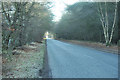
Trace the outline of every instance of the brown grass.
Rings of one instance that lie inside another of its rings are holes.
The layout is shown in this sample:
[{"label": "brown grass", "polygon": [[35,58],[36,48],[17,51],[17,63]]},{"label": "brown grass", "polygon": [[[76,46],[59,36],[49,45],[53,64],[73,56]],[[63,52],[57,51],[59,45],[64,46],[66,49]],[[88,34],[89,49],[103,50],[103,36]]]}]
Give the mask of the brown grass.
[{"label": "brown grass", "polygon": [[116,45],[112,45],[108,47],[106,47],[106,45],[102,43],[96,42],[83,41],[71,40],[60,40],[63,41],[75,44],[89,47],[97,49],[103,51],[107,52],[112,53],[118,54],[118,46]]}]

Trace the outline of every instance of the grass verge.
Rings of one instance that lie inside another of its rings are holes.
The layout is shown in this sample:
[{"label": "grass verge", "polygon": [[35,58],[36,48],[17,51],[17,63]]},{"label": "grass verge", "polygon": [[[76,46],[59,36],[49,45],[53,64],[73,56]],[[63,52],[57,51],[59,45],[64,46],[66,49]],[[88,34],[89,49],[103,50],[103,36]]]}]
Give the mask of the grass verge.
[{"label": "grass verge", "polygon": [[40,71],[43,67],[44,56],[45,50],[45,41],[42,42],[44,43],[40,43],[34,42],[34,45],[33,43],[30,45],[24,45],[24,47],[25,49],[20,50],[18,49],[14,51],[21,53],[16,55],[15,53],[12,57],[12,61],[10,61],[3,59],[3,66],[2,64],[3,69],[2,70],[3,74],[3,78],[39,78],[43,77],[39,75],[39,69]]}]

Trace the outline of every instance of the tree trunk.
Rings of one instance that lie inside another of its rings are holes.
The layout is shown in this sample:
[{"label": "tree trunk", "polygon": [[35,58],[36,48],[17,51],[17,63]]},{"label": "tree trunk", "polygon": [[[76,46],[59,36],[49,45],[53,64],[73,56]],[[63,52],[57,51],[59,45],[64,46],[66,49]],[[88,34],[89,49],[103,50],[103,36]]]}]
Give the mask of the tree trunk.
[{"label": "tree trunk", "polygon": [[98,10],[100,14],[100,20],[102,24],[104,34],[106,45],[106,46],[110,46],[113,36],[115,26],[116,22],[117,12],[117,1],[116,1],[114,13],[114,18],[111,31],[110,36],[109,33],[109,25],[110,27],[108,17],[107,4],[105,1],[104,5],[105,3],[105,15],[103,14],[103,10],[100,2],[99,7],[99,9]]}]

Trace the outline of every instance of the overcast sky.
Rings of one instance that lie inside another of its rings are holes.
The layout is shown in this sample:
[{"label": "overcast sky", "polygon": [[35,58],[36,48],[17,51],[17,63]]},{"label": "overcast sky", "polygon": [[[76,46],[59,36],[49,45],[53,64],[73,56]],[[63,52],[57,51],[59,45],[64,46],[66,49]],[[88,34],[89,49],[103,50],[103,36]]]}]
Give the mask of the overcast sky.
[{"label": "overcast sky", "polygon": [[[67,5],[71,5],[77,2],[94,2],[92,1],[97,2],[104,2],[105,0],[51,0],[49,1],[53,2],[54,6],[52,9],[53,14],[55,15],[54,20],[55,21],[59,21],[66,7],[66,3]],[[106,0],[106,3],[107,2],[111,2],[120,1],[120,0]]]},{"label": "overcast sky", "polygon": [[59,21],[59,20],[61,17],[66,7],[66,4],[69,5],[73,4],[79,1],[80,0],[50,0],[52,1],[54,5],[52,9],[53,14],[55,15],[54,20],[55,21]]}]

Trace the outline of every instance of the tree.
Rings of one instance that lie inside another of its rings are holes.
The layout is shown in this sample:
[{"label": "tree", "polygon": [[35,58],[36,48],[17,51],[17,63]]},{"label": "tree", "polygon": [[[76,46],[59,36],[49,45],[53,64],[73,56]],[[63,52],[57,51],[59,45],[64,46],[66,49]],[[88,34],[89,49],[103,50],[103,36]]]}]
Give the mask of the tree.
[{"label": "tree", "polygon": [[48,6],[48,3],[44,4],[45,3],[37,3],[31,2],[33,3],[25,2],[2,2],[2,30],[3,28],[2,33],[3,39],[2,41],[3,53],[7,53],[11,54],[13,49],[19,46],[21,46],[28,43],[29,44],[31,42],[36,41],[40,42],[41,41],[43,36],[45,32],[46,31],[50,29],[51,28],[52,20],[52,16],[51,16],[52,14],[50,10],[49,11],[47,4]]},{"label": "tree", "polygon": [[69,39],[86,40],[95,41],[101,41],[102,39],[102,31],[100,26],[99,19],[96,12],[95,5],[96,4],[90,3],[84,3],[78,2],[80,3],[76,3],[73,5],[69,5],[67,9],[66,9],[67,11],[63,16],[59,23],[58,24],[56,28],[56,33],[58,33],[58,35],[55,35],[59,37],[63,35],[66,40],[66,38]]},{"label": "tree", "polygon": [[[96,2],[86,3],[88,2],[82,3],[83,2],[79,2],[77,3],[76,3],[72,5],[68,5],[67,9],[66,7],[66,12],[64,13],[62,17],[58,23],[56,23],[55,31],[57,39],[58,38],[68,39],[79,40],[90,41],[106,43],[106,45],[108,44],[106,40],[108,40],[108,38],[105,38],[105,37],[104,33],[109,36],[109,43],[114,43],[116,44],[118,40],[118,31],[117,27],[118,27],[116,23],[117,20],[115,19],[118,17],[113,15],[117,15],[116,12],[116,3],[112,3],[111,1],[111,3],[107,2],[106,4],[104,3],[99,3],[100,4],[99,9],[98,9],[97,5],[98,6]],[[102,13],[104,13],[103,17],[105,18],[104,22],[103,23],[105,27],[106,28],[101,27],[102,25],[100,21],[100,18],[102,18],[102,16],[103,15],[99,14],[101,10],[102,7]],[[106,5],[106,9],[105,7]],[[99,12],[97,11],[99,10]],[[109,20],[109,24],[108,22]],[[106,16],[108,17],[105,17]]]},{"label": "tree", "polygon": [[[104,12],[102,7],[101,4],[100,2],[99,4],[99,9],[98,10],[100,14],[100,20],[102,24],[104,35],[106,43],[106,46],[109,46],[111,43],[113,36],[113,35],[115,28],[117,20],[117,0],[115,3],[114,13],[114,17],[111,30],[110,30],[109,26],[111,26],[109,23],[110,19],[109,21],[108,15],[109,17],[108,12],[108,7],[107,2],[104,2],[105,7],[104,5]],[[109,35],[109,31],[111,31],[110,33]]]}]

